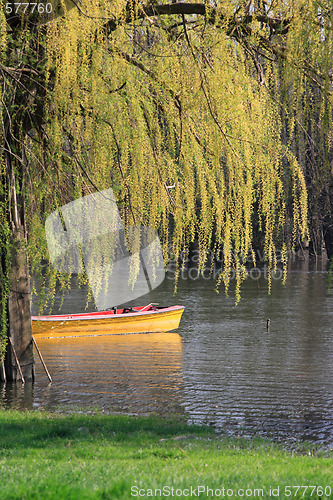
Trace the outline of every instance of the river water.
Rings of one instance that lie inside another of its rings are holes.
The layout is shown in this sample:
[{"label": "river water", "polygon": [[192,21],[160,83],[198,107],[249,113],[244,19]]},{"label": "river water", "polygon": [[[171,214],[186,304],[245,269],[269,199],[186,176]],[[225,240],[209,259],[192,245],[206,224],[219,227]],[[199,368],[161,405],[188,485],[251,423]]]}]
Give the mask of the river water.
[{"label": "river water", "polygon": [[[208,424],[231,435],[259,435],[283,441],[314,441],[333,447],[333,296],[329,292],[326,272],[318,271],[295,270],[289,273],[286,286],[282,286],[281,281],[273,279],[271,296],[267,294],[267,281],[263,275],[258,279],[248,278],[243,286],[241,302],[236,307],[231,293],[229,298],[214,291],[214,282],[210,279],[196,278],[196,274],[184,275],[180,281],[177,295],[173,297],[173,281],[167,278],[157,290],[135,302],[141,304],[157,301],[160,305],[181,304],[186,307],[178,332],[172,333],[39,340],[38,344],[53,379],[50,385],[40,362],[36,356],[36,380],[34,385],[0,385],[0,406],[40,410],[93,412],[97,410],[109,413],[184,415],[188,422]],[[78,312],[84,308],[84,298],[77,289],[65,298],[63,312]],[[271,320],[269,333],[266,327],[267,317]]]}]

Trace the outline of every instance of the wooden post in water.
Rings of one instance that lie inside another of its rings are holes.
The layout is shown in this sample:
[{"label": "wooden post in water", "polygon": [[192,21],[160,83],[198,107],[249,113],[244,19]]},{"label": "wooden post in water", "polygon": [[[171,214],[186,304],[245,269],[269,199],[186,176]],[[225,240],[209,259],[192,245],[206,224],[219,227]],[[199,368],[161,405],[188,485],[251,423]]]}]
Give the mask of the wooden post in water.
[{"label": "wooden post in water", "polygon": [[271,331],[270,330],[270,324],[271,320],[269,319],[267,319],[267,332]]},{"label": "wooden post in water", "polygon": [[34,337],[32,335],[33,342],[34,344],[41,361],[46,373],[48,377],[50,382],[52,382],[52,379],[50,374],[47,368],[40,351]]}]

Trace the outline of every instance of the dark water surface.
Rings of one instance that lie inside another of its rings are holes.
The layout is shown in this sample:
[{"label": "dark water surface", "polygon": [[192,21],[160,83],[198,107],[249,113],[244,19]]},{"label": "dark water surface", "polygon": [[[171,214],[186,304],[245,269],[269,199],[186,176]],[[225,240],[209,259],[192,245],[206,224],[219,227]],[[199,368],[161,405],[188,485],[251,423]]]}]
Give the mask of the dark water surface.
[{"label": "dark water surface", "polygon": [[[285,288],[279,281],[273,281],[272,294],[268,297],[266,279],[246,280],[240,304],[235,308],[234,298],[215,293],[213,280],[206,279],[182,279],[177,296],[173,297],[173,283],[168,279],[149,296],[142,297],[137,303],[184,304],[186,308],[178,333],[39,340],[38,344],[54,381],[49,385],[40,362],[36,358],[36,382],[32,385],[0,386],[0,406],[31,409],[64,410],[119,412],[134,414],[184,414],[189,422],[210,424],[233,435],[261,435],[284,441],[303,440],[319,441],[327,446],[333,446],[333,296],[328,293],[326,272],[290,272]],[[62,312],[72,312],[83,310],[84,300],[77,291],[66,298]],[[271,320],[270,333],[266,329],[266,318]]]}]

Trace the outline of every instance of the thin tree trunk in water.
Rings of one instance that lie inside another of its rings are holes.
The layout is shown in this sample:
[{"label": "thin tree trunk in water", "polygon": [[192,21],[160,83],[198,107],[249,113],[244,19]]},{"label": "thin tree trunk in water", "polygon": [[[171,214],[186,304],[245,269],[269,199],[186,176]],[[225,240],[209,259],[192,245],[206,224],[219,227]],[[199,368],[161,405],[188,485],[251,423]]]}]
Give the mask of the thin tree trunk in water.
[{"label": "thin tree trunk in water", "polygon": [[[32,334],[29,269],[27,253],[27,243],[25,225],[24,202],[21,195],[17,196],[16,185],[17,179],[13,170],[8,167],[7,172],[11,170],[11,176],[8,176],[11,181],[9,192],[9,224],[11,228],[11,233],[8,241],[10,252],[10,269],[5,270],[9,280],[9,285],[8,308],[7,312],[8,318],[8,339],[5,358],[5,373],[7,381],[17,381],[21,379],[20,371],[15,356],[16,355],[25,381],[34,380],[34,364]],[[20,191],[23,192],[24,182],[24,174],[21,170],[19,178],[20,184]],[[10,159],[7,158],[8,166],[11,167]]]},{"label": "thin tree trunk in water", "polygon": [[[19,361],[25,381],[34,379],[34,366],[32,334],[30,298],[30,286],[28,262],[26,250],[26,240],[23,228],[15,228],[12,233],[12,247],[11,252],[12,264],[10,276],[10,292],[8,302],[9,332],[8,333],[11,339]],[[5,366],[7,381],[17,381],[21,378],[12,348],[9,342],[8,342],[5,360]]]}]

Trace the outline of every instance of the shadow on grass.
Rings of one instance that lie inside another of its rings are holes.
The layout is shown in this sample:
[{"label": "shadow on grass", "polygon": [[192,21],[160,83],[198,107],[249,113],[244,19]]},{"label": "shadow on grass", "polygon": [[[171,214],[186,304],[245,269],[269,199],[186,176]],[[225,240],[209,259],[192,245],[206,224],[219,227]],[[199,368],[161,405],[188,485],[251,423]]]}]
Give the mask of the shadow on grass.
[{"label": "shadow on grass", "polygon": [[61,440],[67,442],[72,441],[76,443],[88,441],[110,440],[114,443],[131,443],[148,439],[151,441],[176,438],[180,436],[204,437],[215,436],[214,432],[207,428],[186,425],[178,416],[171,420],[157,417],[135,417],[123,415],[103,415],[99,414],[85,415],[75,413],[65,414],[52,414],[27,411],[23,412],[12,410],[0,410],[0,448],[5,449],[42,448],[57,443]]}]

